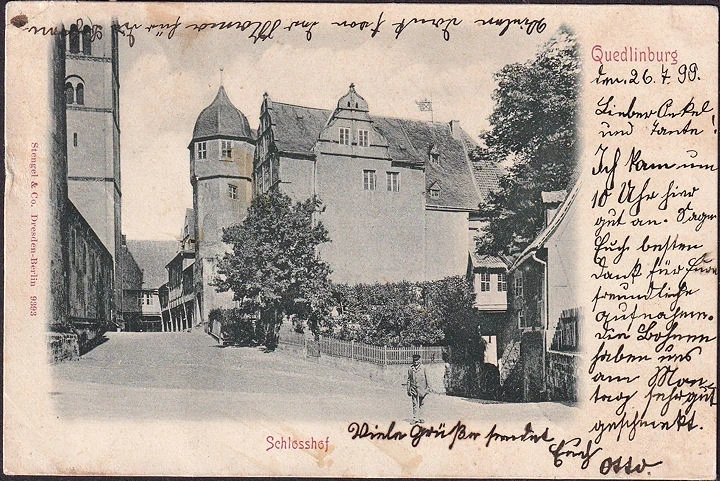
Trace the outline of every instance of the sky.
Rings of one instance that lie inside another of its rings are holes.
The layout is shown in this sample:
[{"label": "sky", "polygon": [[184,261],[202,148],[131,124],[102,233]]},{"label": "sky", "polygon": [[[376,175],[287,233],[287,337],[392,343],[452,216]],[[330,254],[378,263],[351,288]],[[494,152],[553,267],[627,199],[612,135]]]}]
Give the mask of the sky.
[{"label": "sky", "polygon": [[[516,29],[498,37],[498,28],[473,26],[472,19],[479,17],[466,6],[453,5],[452,14],[464,22],[450,29],[450,41],[445,41],[441,30],[429,25],[408,27],[397,40],[389,23],[413,16],[408,8],[421,9],[421,6],[370,5],[366,6],[316,5],[285,6],[270,16],[261,5],[248,5],[245,12],[220,8],[200,18],[196,10],[173,12],[144,11],[139,14],[168,21],[180,15],[185,25],[202,19],[216,21],[243,18],[327,18],[312,30],[312,41],[307,41],[304,31],[280,32],[274,39],[255,43],[247,38],[249,32],[177,29],[172,40],[137,31],[134,45],[130,47],[125,37],[120,40],[120,94],[123,232],[131,239],[173,240],[179,237],[186,208],[192,207],[192,190],[189,179],[189,144],[197,116],[215,97],[221,80],[232,103],[246,115],[252,128],[256,129],[263,92],[277,101],[328,109],[334,108],[338,99],[347,92],[350,82],[355,83],[357,92],[365,98],[373,115],[430,120],[429,112],[421,112],[414,101],[432,98],[435,123],[457,120],[474,139],[488,126],[487,117],[492,111],[493,74],[508,63],[529,60],[560,26],[549,23],[543,33],[530,35]],[[385,22],[376,38],[370,38],[370,31],[344,30],[328,25],[337,18],[375,21],[383,11]]]}]

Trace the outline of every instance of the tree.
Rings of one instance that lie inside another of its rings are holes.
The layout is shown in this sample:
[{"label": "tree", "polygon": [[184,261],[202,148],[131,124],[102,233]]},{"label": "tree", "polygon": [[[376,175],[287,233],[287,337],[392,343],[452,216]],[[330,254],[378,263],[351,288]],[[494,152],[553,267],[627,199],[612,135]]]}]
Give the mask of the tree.
[{"label": "tree", "polygon": [[499,85],[492,96],[496,106],[489,119],[492,128],[481,135],[488,149],[474,151],[475,158],[510,159],[512,164],[507,173],[500,181],[499,189],[489,195],[487,200],[480,205],[481,214],[490,219],[483,235],[477,240],[478,253],[512,255],[524,249],[542,229],[544,214],[541,202],[541,192],[567,189],[575,167],[577,155],[576,148],[577,139],[576,119],[579,66],[578,46],[574,34],[563,25],[558,31],[539,51],[534,60],[507,65],[494,76]]},{"label": "tree", "polygon": [[468,279],[463,276],[452,276],[428,284],[427,292],[429,317],[439,319],[444,336],[444,343],[452,349],[452,361],[459,362],[483,361],[485,345],[479,329],[481,318],[474,306],[474,294],[473,289]]},{"label": "tree", "polygon": [[275,347],[281,322],[284,316],[294,314],[306,318],[314,333],[327,315],[327,307],[330,294],[329,267],[318,255],[318,246],[329,241],[328,233],[322,223],[314,221],[313,216],[322,204],[315,198],[293,204],[288,196],[275,190],[254,197],[244,221],[223,230],[223,241],[232,245],[232,251],[225,254],[218,264],[218,275],[213,282],[218,292],[232,290],[241,310],[248,314],[261,313],[260,321],[265,333],[265,346],[271,349]]}]

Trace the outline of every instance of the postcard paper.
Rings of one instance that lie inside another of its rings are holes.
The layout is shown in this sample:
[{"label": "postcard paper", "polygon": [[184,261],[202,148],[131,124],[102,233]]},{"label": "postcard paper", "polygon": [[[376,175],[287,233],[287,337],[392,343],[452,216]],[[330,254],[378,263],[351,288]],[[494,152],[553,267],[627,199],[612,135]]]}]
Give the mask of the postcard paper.
[{"label": "postcard paper", "polygon": [[8,474],[223,476],[324,476],[709,479],[716,471],[718,12],[710,6],[220,3],[70,3],[12,2],[6,7],[5,168],[4,470]]}]

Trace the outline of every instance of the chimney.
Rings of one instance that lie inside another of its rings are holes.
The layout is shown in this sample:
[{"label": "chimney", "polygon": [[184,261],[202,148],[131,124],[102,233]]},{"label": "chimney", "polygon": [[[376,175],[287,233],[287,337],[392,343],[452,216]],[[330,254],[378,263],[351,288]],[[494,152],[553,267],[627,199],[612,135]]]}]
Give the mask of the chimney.
[{"label": "chimney", "polygon": [[126,235],[124,234],[122,234],[122,243],[121,241],[122,246],[126,246]]},{"label": "chimney", "polygon": [[568,191],[562,190],[560,191],[541,192],[542,202],[545,209],[545,216],[544,227],[547,227],[555,215],[559,207],[565,199]]},{"label": "chimney", "polygon": [[451,120],[450,122],[450,126],[451,134],[453,138],[460,141],[461,140],[461,136],[460,121],[458,120]]}]

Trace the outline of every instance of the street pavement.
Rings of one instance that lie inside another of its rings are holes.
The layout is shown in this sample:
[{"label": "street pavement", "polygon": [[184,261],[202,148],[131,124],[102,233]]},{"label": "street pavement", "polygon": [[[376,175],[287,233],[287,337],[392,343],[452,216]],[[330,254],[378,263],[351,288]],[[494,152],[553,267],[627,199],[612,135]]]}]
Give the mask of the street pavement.
[{"label": "street pavement", "polygon": [[[106,333],[107,340],[77,360],[52,365],[54,388],[50,394],[60,419],[171,419],[204,420],[210,419],[339,421],[371,419],[378,422],[394,420],[409,421],[411,405],[403,387],[345,371],[340,367],[306,359],[298,352],[281,349],[267,353],[255,347],[220,347],[214,339],[201,331],[170,333]],[[441,419],[503,419],[514,420],[546,418],[557,420],[572,417],[578,409],[558,403],[533,403],[515,404],[467,399],[431,393],[427,398],[424,418],[429,421]]]}]

